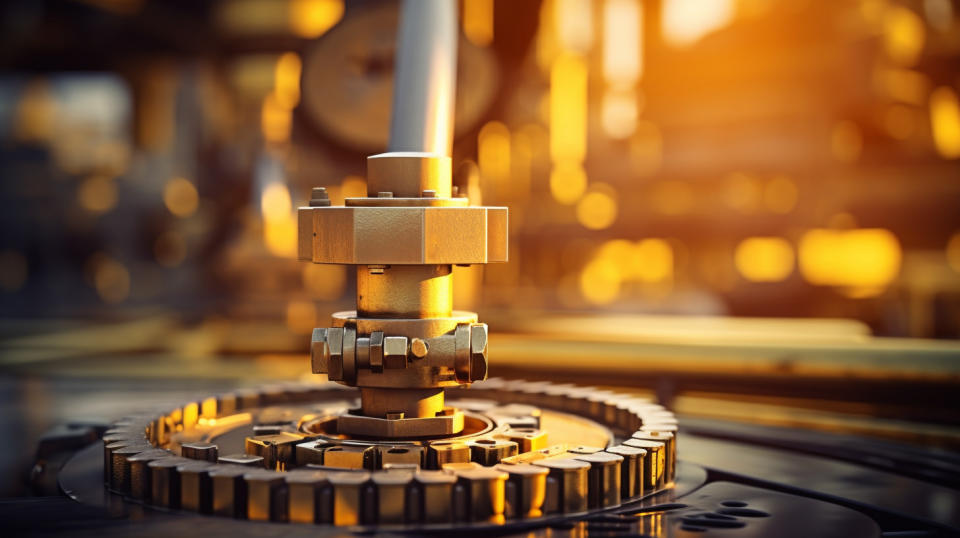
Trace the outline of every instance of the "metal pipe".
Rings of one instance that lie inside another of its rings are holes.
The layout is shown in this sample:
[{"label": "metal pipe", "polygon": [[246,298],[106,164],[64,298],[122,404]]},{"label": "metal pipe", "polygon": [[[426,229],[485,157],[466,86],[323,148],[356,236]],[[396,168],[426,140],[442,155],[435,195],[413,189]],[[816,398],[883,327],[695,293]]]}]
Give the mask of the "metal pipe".
[{"label": "metal pipe", "polygon": [[456,81],[456,67],[458,36],[457,2],[448,0],[404,0],[401,10],[397,49],[391,124],[388,152],[421,152],[447,156],[451,155]]}]

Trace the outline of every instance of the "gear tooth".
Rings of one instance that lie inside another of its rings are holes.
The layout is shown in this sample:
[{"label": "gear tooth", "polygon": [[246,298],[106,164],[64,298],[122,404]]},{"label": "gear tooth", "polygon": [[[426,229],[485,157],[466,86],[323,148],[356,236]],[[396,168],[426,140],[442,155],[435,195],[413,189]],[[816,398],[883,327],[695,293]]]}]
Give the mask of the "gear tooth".
[{"label": "gear tooth", "polygon": [[380,471],[372,474],[371,482],[374,490],[374,498],[367,497],[366,504],[371,506],[375,515],[372,523],[387,524],[399,524],[404,523],[407,516],[407,508],[408,492],[413,482],[413,473],[408,471]]},{"label": "gear tooth", "polygon": [[[673,482],[675,478],[676,462],[676,440],[675,433],[670,431],[663,430],[653,426],[639,430],[632,435],[632,439],[660,442],[664,444],[663,454],[664,466],[663,474],[665,483]],[[663,427],[668,429],[668,426]]]},{"label": "gear tooth", "polygon": [[505,514],[507,518],[519,517],[523,518],[540,517],[543,513],[543,507],[546,497],[546,480],[550,469],[527,464],[498,464],[495,469],[508,473],[508,477],[505,492],[506,507]]},{"label": "gear tooth", "polygon": [[362,515],[364,486],[370,479],[370,472],[339,472],[330,474],[328,478],[332,488],[332,513],[331,522],[337,526],[348,526],[360,524]]},{"label": "gear tooth", "polygon": [[151,461],[167,457],[174,456],[171,452],[161,449],[151,449],[129,457],[127,460],[129,467],[129,481],[130,485],[129,492],[132,498],[140,500],[149,500],[151,493],[151,474],[148,466]]},{"label": "gear tooth", "polygon": [[458,484],[463,486],[466,497],[466,520],[476,522],[503,523],[505,507],[505,483],[508,476],[507,473],[490,468],[479,468],[457,472]]},{"label": "gear tooth", "polygon": [[663,442],[646,440],[642,439],[631,438],[624,441],[623,444],[631,447],[644,449],[647,453],[644,459],[643,465],[644,475],[644,489],[660,489],[664,487],[665,483],[665,445]]},{"label": "gear tooth", "polygon": [[110,478],[109,483],[111,488],[116,491],[125,494],[130,494],[130,471],[129,458],[151,449],[151,445],[138,441],[134,441],[126,446],[118,447],[110,450]]},{"label": "gear tooth", "polygon": [[241,519],[246,516],[247,494],[247,486],[243,476],[250,471],[250,468],[234,465],[219,465],[208,474],[210,474],[212,487],[211,488],[212,500],[211,505],[212,513],[219,516]]},{"label": "gear tooth", "polygon": [[152,503],[166,508],[175,509],[180,508],[180,475],[176,467],[183,464],[191,462],[191,460],[176,456],[162,458],[149,462],[151,492],[150,497]]},{"label": "gear tooth", "polygon": [[419,508],[417,512],[416,520],[426,523],[448,523],[452,521],[453,513],[453,489],[457,479],[454,474],[441,471],[422,471],[413,477],[417,485],[416,489]]},{"label": "gear tooth", "polygon": [[286,501],[286,485],[284,473],[266,470],[256,470],[245,474],[243,479],[246,483],[247,493],[246,518],[252,521],[286,521],[287,514]]},{"label": "gear tooth", "polygon": [[319,471],[304,471],[298,470],[287,473],[285,478],[288,492],[287,509],[287,521],[298,523],[329,523],[329,510],[325,510],[323,504],[323,490],[330,488],[326,473]]},{"label": "gear tooth", "polygon": [[621,456],[623,460],[621,464],[621,498],[627,499],[642,495],[644,491],[643,488],[643,459],[646,455],[646,451],[642,449],[623,445],[606,448],[606,452]]},{"label": "gear tooth", "polygon": [[180,509],[206,514],[212,513],[212,485],[209,473],[212,469],[212,465],[205,461],[193,461],[176,467],[180,477]]},{"label": "gear tooth", "polygon": [[572,459],[547,459],[535,461],[533,465],[545,467],[550,470],[546,482],[547,489],[544,505],[544,511],[548,514],[584,512],[588,507],[588,489],[590,464],[586,462]]},{"label": "gear tooth", "polygon": [[588,477],[588,508],[604,508],[620,504],[621,496],[621,464],[623,457],[616,454],[605,452],[595,452],[597,453],[577,455],[574,459],[587,462],[591,465]]}]

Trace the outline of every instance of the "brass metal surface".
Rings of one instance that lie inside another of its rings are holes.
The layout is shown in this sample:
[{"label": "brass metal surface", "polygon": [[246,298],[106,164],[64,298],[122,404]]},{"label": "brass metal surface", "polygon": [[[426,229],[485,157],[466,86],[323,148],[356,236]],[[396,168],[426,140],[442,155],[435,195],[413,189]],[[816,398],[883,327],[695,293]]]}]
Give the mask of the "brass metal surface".
[{"label": "brass metal surface", "polygon": [[382,318],[426,318],[449,317],[452,312],[452,292],[451,269],[450,265],[401,266],[390,266],[378,274],[374,274],[364,266],[357,266],[357,300],[358,314],[363,317]]},{"label": "brass metal surface", "polygon": [[301,236],[312,237],[310,242],[298,241],[298,258],[316,263],[367,265],[482,264],[508,261],[508,242],[504,233],[508,226],[508,214],[506,208],[499,207],[387,206],[334,206],[330,207],[303,207],[298,222]]},{"label": "brass metal surface", "polygon": [[364,415],[371,417],[384,418],[391,413],[402,413],[406,417],[435,417],[444,410],[444,394],[442,389],[435,388],[421,389],[395,389],[361,388],[361,409]]},{"label": "brass metal surface", "polygon": [[392,192],[394,197],[405,197],[412,198],[419,197],[424,190],[433,190],[437,197],[447,198],[451,196],[452,178],[451,174],[452,166],[450,157],[428,153],[404,152],[394,152],[374,155],[367,157],[367,197],[376,197],[379,192]]},{"label": "brass metal surface", "polygon": [[330,521],[330,515],[324,499],[324,490],[329,484],[326,473],[318,471],[294,471],[287,474],[285,478],[288,491],[287,512],[288,521],[298,523],[325,523]]},{"label": "brass metal surface", "polygon": [[[570,396],[558,399],[556,387],[548,383],[492,379],[474,384],[470,389],[453,389],[453,400],[472,422],[461,436],[437,440],[351,437],[336,433],[337,416],[350,416],[350,400],[360,393],[335,385],[278,384],[247,391],[243,410],[233,409],[234,415],[205,417],[184,427],[183,406],[120,421],[104,435],[105,481],[113,493],[133,496],[136,487],[146,503],[167,508],[259,521],[344,525],[400,525],[428,523],[499,525],[506,521],[607,508],[671,486],[666,441],[676,441],[675,417],[660,406],[644,403],[623,407],[624,395],[563,388]],[[538,434],[533,419],[561,440],[599,439],[598,445],[561,443],[538,449],[503,438],[529,429]],[[171,450],[237,450],[237,432],[271,431],[242,440],[256,456],[221,455],[216,463],[171,455]],[[642,426],[633,433],[618,429],[624,410],[634,413],[632,421]],[[531,402],[550,401],[561,410],[539,408]],[[155,425],[163,423],[170,433],[157,437]],[[572,415],[586,410],[602,422]],[[659,471],[650,475],[646,470],[647,459]],[[611,441],[621,441],[625,444],[600,450]],[[648,490],[639,487],[647,479],[654,485]],[[401,424],[418,420],[382,419]],[[647,440],[655,431],[661,440]],[[380,420],[353,414],[362,420]]]},{"label": "brass metal surface", "polygon": [[356,312],[334,314],[334,327],[314,329],[311,340],[311,370],[341,384],[361,387],[361,406],[356,412],[338,417],[339,433],[391,438],[458,434],[463,428],[463,417],[457,410],[444,407],[443,389],[487,378],[487,325],[476,323],[476,316],[452,311],[452,265],[507,261],[507,208],[469,206],[466,198],[452,198],[451,159],[440,154],[395,152],[368,157],[367,197],[350,198],[344,206],[331,206],[325,189],[313,190],[310,205],[298,209],[298,257],[314,263],[355,264],[357,277]]}]

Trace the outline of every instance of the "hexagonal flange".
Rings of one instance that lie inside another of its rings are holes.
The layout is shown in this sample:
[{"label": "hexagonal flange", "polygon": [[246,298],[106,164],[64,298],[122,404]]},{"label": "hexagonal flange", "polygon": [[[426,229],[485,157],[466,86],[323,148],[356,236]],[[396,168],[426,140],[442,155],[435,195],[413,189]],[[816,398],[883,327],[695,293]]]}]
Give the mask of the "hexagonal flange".
[{"label": "hexagonal flange", "polygon": [[478,264],[507,261],[507,207],[363,207],[333,206],[329,207],[302,207],[298,209],[299,258],[317,263],[378,265],[397,264]]}]

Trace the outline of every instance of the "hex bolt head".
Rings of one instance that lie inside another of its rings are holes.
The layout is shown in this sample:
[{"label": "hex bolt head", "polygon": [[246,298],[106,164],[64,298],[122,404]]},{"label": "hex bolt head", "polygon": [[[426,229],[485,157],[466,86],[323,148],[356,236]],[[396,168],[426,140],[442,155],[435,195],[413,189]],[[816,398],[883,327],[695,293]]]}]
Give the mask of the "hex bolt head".
[{"label": "hex bolt head", "polygon": [[433,198],[437,197],[437,195],[436,191],[431,189],[426,189],[428,190],[423,190],[421,193],[421,197],[426,198]]},{"label": "hex bolt head", "polygon": [[340,327],[326,329],[326,338],[329,354],[326,371],[328,375],[329,380],[334,381],[343,380],[344,376],[343,351],[344,343],[344,328]]},{"label": "hex bolt head", "polygon": [[314,187],[311,192],[311,198],[309,204],[312,207],[319,207],[330,206],[331,204],[328,193],[324,187]]},{"label": "hex bolt head", "polygon": [[487,353],[488,325],[481,323],[471,325],[470,340],[470,382],[487,379]]},{"label": "hex bolt head", "polygon": [[417,358],[421,358],[425,357],[428,353],[429,347],[428,343],[424,340],[420,338],[414,338],[411,342],[411,351],[412,355]]},{"label": "hex bolt head", "polygon": [[402,369],[407,367],[407,351],[408,341],[407,337],[401,336],[389,336],[384,338],[383,345],[383,367],[386,369]]},{"label": "hex bolt head", "polygon": [[312,372],[316,374],[326,374],[328,371],[330,352],[327,342],[327,329],[323,328],[314,328],[311,340],[311,364]]}]

